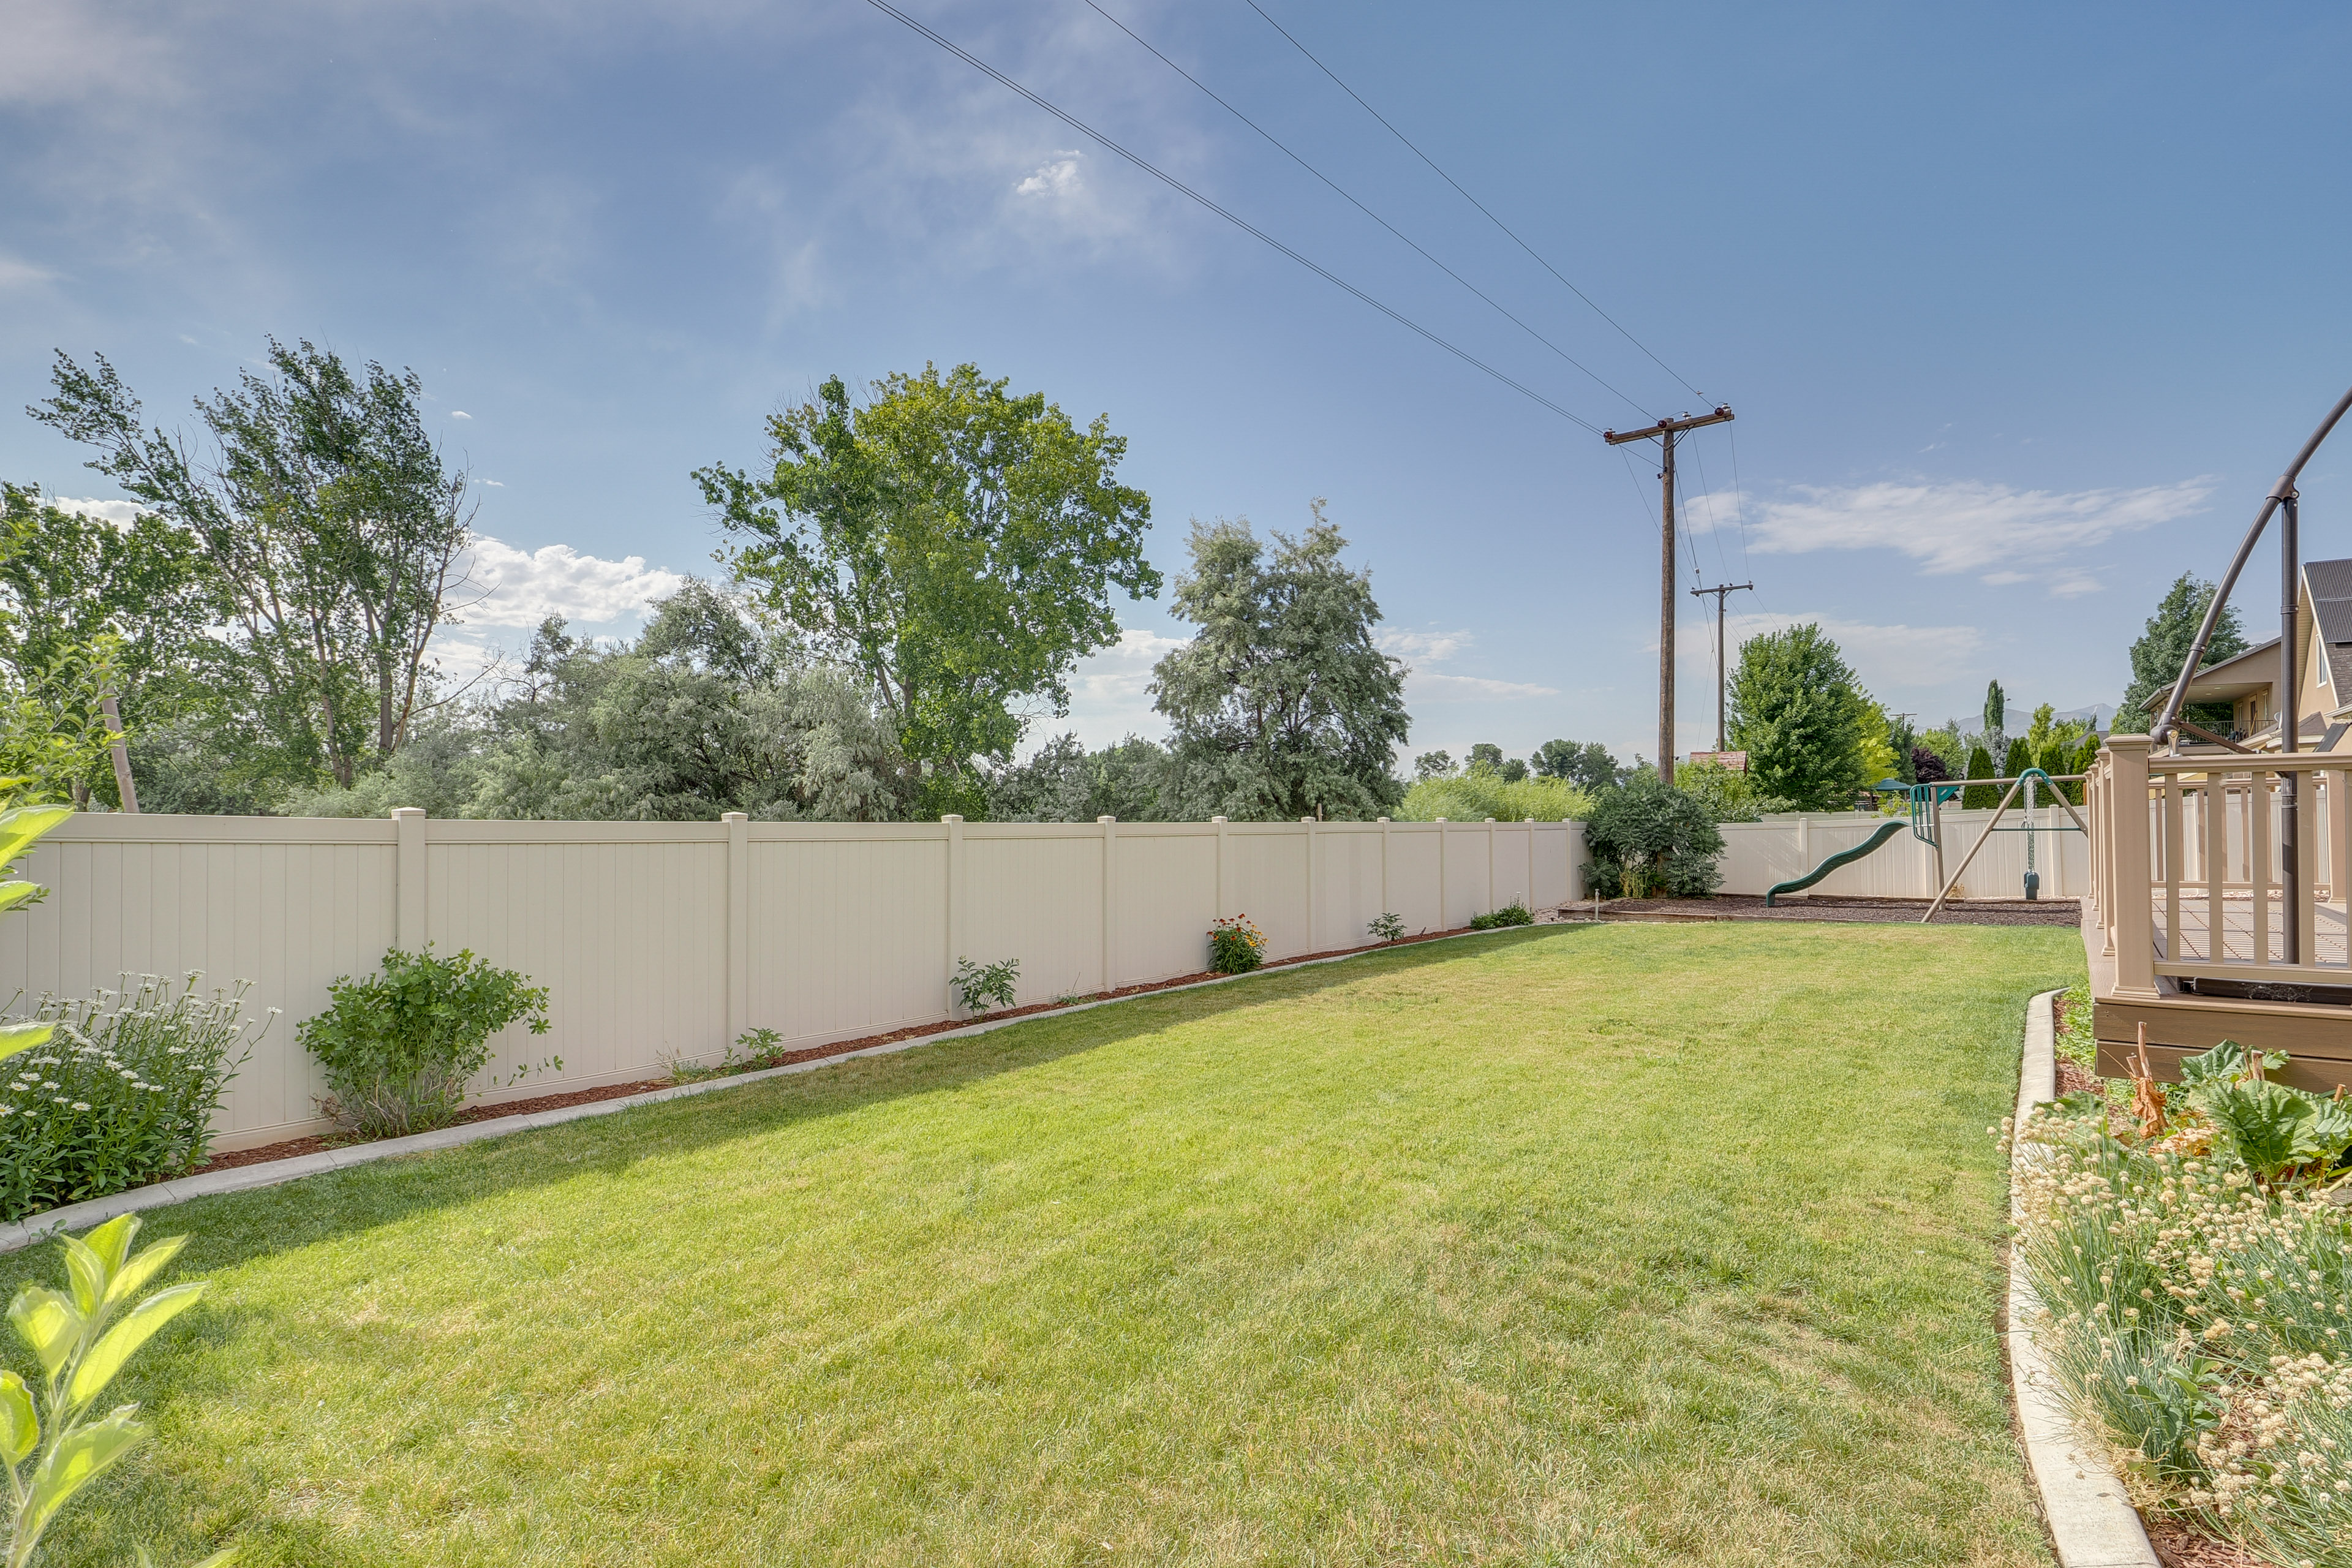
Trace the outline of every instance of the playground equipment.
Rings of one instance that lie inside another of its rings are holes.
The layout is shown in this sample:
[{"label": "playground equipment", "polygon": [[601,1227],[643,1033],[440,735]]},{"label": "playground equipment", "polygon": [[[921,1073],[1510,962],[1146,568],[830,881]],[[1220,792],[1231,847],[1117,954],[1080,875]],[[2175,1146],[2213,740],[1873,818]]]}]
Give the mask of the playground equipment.
[{"label": "playground equipment", "polygon": [[[2035,866],[2035,825],[2030,814],[2034,810],[2037,784],[2050,785],[2053,798],[2074,821],[2071,828],[2060,824],[2047,831],[2088,831],[2085,823],[2056,784],[2079,781],[2084,775],[2063,775],[2054,778],[2039,768],[2029,768],[2012,780],[1965,780],[1961,785],[2008,783],[1993,818],[1948,879],[1941,877],[1942,850],[1938,840],[1930,837],[1927,841],[1937,846],[1940,890],[1920,923],[1928,923],[1938,913],[1969,866],[1996,831],[2025,832],[2027,868],[2023,876],[2025,899],[2037,900],[2040,878]],[[1913,819],[1916,834],[1919,818],[1918,792],[1928,791],[1937,794],[1929,806],[1933,826],[1939,826],[1941,792],[1954,785],[1939,784],[1913,786]],[[2025,792],[2027,816],[2021,826],[2005,828],[2000,824],[2021,789]]]},{"label": "playground equipment", "polygon": [[1863,844],[1830,856],[1804,876],[1777,884],[1768,890],[1766,899],[1767,908],[1775,907],[1779,895],[1800,891],[1813,886],[1836,869],[1867,857],[1902,831],[1905,825],[1898,821],[1889,821],[1882,826]]}]

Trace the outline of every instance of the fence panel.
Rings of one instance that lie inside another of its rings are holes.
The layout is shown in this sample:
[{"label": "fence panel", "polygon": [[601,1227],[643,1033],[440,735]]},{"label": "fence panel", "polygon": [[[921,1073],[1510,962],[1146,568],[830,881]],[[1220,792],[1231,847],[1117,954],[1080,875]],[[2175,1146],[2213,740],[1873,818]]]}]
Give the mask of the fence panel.
[{"label": "fence panel", "polygon": [[1118,921],[1118,985],[1144,984],[1201,971],[1205,962],[1205,934],[1216,914],[1218,838],[1211,825],[1120,825],[1117,831]]},{"label": "fence panel", "polygon": [[753,824],[748,845],[750,954],[748,1026],[775,1028],[793,1048],[852,1038],[936,1019],[945,1012],[950,971],[948,846],[944,833],[928,826],[891,837],[812,833],[806,826]]}]

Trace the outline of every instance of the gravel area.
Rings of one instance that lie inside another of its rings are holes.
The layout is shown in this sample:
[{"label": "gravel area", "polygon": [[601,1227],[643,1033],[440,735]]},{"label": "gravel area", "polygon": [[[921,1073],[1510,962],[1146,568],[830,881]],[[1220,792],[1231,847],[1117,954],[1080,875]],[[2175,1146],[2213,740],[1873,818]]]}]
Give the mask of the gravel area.
[{"label": "gravel area", "polygon": [[[1931,900],[1792,896],[1768,909],[1761,895],[1721,894],[1704,899],[1612,900],[1599,906],[1601,919],[1763,920],[1893,923],[1917,923],[1929,908]],[[2053,899],[2036,901],[1978,900],[1948,903],[1934,921],[1939,925],[2080,925],[2081,912],[2077,900]],[[1590,917],[1593,906],[1587,903],[1564,906],[1564,918]]]}]

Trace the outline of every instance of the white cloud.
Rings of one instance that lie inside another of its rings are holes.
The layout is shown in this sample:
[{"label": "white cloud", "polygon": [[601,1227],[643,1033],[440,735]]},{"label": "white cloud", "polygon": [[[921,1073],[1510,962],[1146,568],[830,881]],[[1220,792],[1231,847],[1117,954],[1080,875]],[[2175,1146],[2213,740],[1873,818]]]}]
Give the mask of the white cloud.
[{"label": "white cloud", "polygon": [[0,252],[0,291],[29,288],[54,280],[59,276],[57,272]]},{"label": "white cloud", "polygon": [[474,416],[468,412],[462,410],[452,410],[450,417],[462,420],[471,420]]},{"label": "white cloud", "polygon": [[1534,684],[1414,670],[1407,679],[1408,706],[1416,701],[1445,701],[1519,700],[1559,696],[1558,689]]},{"label": "white cloud", "polygon": [[1910,557],[1930,574],[1979,573],[1993,584],[2053,578],[2051,591],[2064,597],[2097,590],[2086,570],[2057,565],[2067,554],[2199,511],[2215,486],[2203,478],[2130,489],[2024,490],[1985,481],[1882,482],[1853,487],[1793,487],[1791,499],[1765,502],[1754,510],[1750,548],[1767,553],[1800,553],[1830,549],[1892,549]]},{"label": "white cloud", "polygon": [[[1969,675],[1988,639],[1974,626],[1869,623],[1825,613],[1769,614],[1757,612],[1727,617],[1726,640],[1734,663],[1740,645],[1748,638],[1804,623],[1817,624],[1835,642],[1866,689],[1881,692],[1889,688],[1933,687]],[[1695,713],[1693,696],[1704,689],[1708,728],[1711,733],[1715,658],[1711,622],[1703,629],[1686,629],[1676,638],[1682,700],[1677,704],[1686,717]]]},{"label": "white cloud", "polygon": [[1057,720],[1048,714],[1034,724],[1025,740],[1029,751],[1066,731],[1075,731],[1087,746],[1099,747],[1117,742],[1129,733],[1155,736],[1164,733],[1167,722],[1154,709],[1149,689],[1153,667],[1165,656],[1187,645],[1188,640],[1142,629],[1125,628],[1118,644],[1079,662],[1071,681],[1072,700],[1067,720]]},{"label": "white cloud", "polygon": [[1074,194],[1079,190],[1081,151],[1055,152],[1051,160],[1038,166],[1035,171],[1014,186],[1016,195],[1033,197],[1056,197]]},{"label": "white cloud", "polygon": [[675,592],[684,580],[677,573],[648,565],[643,557],[630,556],[618,561],[583,554],[560,542],[528,552],[487,536],[478,541],[471,555],[470,576],[486,596],[462,614],[469,626],[533,627],[551,614],[593,626],[634,620],[642,614],[647,601]]},{"label": "white cloud", "polygon": [[83,515],[107,521],[119,530],[128,528],[142,510],[131,500],[53,496],[46,498],[47,503],[64,511]]},{"label": "white cloud", "polygon": [[504,482],[493,479],[485,479],[481,482],[489,488],[505,488]]},{"label": "white cloud", "polygon": [[1375,637],[1376,646],[1382,651],[1408,661],[1437,662],[1446,659],[1466,648],[1473,640],[1473,634],[1465,630],[1450,631],[1391,628],[1378,633]]}]

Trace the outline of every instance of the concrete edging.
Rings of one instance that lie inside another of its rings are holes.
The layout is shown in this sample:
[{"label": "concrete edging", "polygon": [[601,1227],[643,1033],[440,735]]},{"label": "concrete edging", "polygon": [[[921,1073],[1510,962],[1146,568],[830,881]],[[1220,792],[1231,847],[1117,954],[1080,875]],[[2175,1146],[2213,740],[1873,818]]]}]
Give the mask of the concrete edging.
[{"label": "concrete edging", "polygon": [[[2018,1426],[2053,1547],[2062,1568],[2162,1568],[2139,1517],[2102,1449],[2076,1428],[2060,1397],[2046,1361],[2027,1325],[2040,1320],[2043,1311],[2014,1245],[2010,1249],[2005,1341]],[[2044,991],[2029,1002],[2015,1119],[2021,1125],[2034,1104],[2055,1098],[2054,999],[2060,993]],[[2011,1142],[2011,1219],[2018,1212],[2016,1176],[2027,1157],[2028,1145]]]},{"label": "concrete edging", "polygon": [[729,1075],[644,1093],[502,1118],[492,1118],[436,1131],[175,1179],[42,1212],[21,1221],[0,1225],[0,1256],[18,1251],[65,1230],[98,1225],[121,1215],[171,1205],[205,1196],[258,1189],[403,1155],[432,1152],[826,1068],[845,1061],[900,1052],[938,1042],[970,1037],[1021,1024],[1297,969],[1339,963],[1410,946],[1539,928],[1529,926],[1451,932],[1411,943],[1371,946],[1339,954],[1265,965],[1258,970],[1117,997],[1092,1000],[1017,1017],[976,1022],[961,1027],[757,1071]]}]

